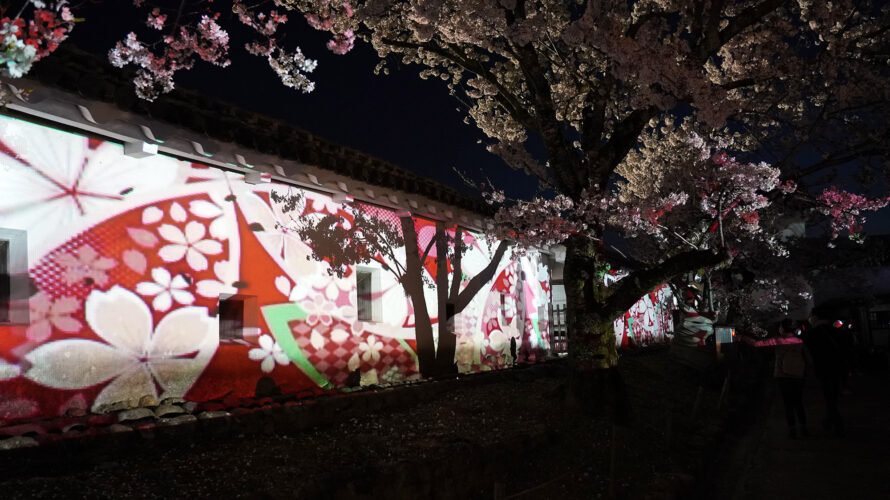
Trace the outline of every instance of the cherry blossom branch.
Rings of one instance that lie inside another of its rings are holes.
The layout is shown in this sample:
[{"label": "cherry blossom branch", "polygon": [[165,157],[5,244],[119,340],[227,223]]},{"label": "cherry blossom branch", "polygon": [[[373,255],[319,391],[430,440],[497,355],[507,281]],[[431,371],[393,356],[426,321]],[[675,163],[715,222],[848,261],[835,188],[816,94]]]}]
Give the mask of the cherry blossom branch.
[{"label": "cherry blossom branch", "polygon": [[[51,3],[26,0],[14,18],[4,17],[0,20],[0,75],[12,78],[20,78],[28,72],[33,64],[51,54],[70,35],[76,21],[65,0]],[[29,20],[22,17],[29,7],[34,7]]]},{"label": "cherry blossom branch", "polygon": [[887,206],[890,201],[890,197],[884,198],[871,199],[842,190],[833,186],[824,190],[815,200],[821,205],[822,214],[830,216],[831,240],[836,239],[842,231],[847,231],[851,239],[862,241],[857,238],[865,221],[864,211],[877,211]]}]

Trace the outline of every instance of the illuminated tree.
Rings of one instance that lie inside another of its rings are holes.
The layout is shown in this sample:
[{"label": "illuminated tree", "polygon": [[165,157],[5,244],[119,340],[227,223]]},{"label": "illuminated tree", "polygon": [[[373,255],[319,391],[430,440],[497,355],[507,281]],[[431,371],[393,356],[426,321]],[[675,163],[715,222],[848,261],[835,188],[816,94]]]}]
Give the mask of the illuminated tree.
[{"label": "illuminated tree", "polygon": [[[833,229],[857,232],[862,209],[877,209],[885,201],[862,199],[830,189],[819,194],[835,173],[853,170],[867,182],[886,177],[890,91],[888,66],[890,7],[878,0],[737,0],[680,1],[676,0],[357,0],[273,0],[272,7],[301,13],[311,26],[331,32],[330,51],[346,54],[358,38],[372,44],[381,58],[379,70],[387,73],[390,62],[419,67],[421,78],[439,78],[467,108],[467,120],[489,137],[487,149],[537,179],[550,198],[520,203],[528,214],[547,214],[564,207],[586,211],[565,239],[569,337],[574,361],[579,372],[614,367],[617,361],[611,320],[649,290],[679,273],[724,263],[735,249],[726,234],[762,226],[764,200],[771,203],[785,195],[774,186],[758,185],[755,198],[736,202],[731,192],[704,190],[711,220],[701,244],[673,244],[671,253],[650,253],[628,277],[606,290],[597,274],[605,263],[602,240],[606,230],[624,221],[630,234],[650,231],[668,238],[687,237],[702,222],[702,213],[692,213],[693,191],[669,186],[677,171],[702,160],[669,154],[697,137],[741,160],[718,168],[748,170],[757,183],[762,160],[799,186],[798,193],[815,199],[835,221]],[[127,40],[111,53],[115,62],[139,64],[146,98],[167,89],[173,71],[190,66],[195,57],[225,65],[225,43],[210,2],[176,2],[189,21],[152,9],[147,24],[168,30],[154,53],[137,38]],[[234,1],[234,13],[262,36],[247,49],[267,58],[286,84],[308,91],[307,62],[290,53],[278,60],[283,15]],[[514,232],[519,244],[537,239],[531,232]],[[498,221],[508,221],[516,206],[504,207]],[[529,149],[538,139],[546,148],[543,156]],[[646,196],[645,185],[659,186],[655,196]],[[739,196],[752,193],[741,181]],[[679,226],[664,217],[672,212]]]},{"label": "illuminated tree", "polygon": [[[888,81],[886,32],[890,23],[890,11],[882,2],[749,0],[735,2],[625,1],[431,0],[404,2],[374,0],[352,3],[350,18],[328,12],[331,32],[349,30],[371,43],[381,57],[381,70],[391,61],[421,66],[420,76],[441,78],[452,92],[468,104],[468,119],[491,139],[488,148],[509,164],[536,177],[542,186],[563,196],[554,203],[604,208],[602,203],[588,203],[608,196],[623,170],[641,169],[654,177],[677,162],[651,161],[652,149],[642,148],[643,141],[686,141],[693,128],[706,140],[732,139],[739,156],[758,162],[765,158],[788,179],[795,179],[805,192],[820,174],[856,159],[862,173],[883,165],[887,144]],[[604,288],[595,271],[605,260],[599,243],[608,224],[599,222],[567,237],[566,280],[571,351],[579,371],[613,367],[617,361],[611,320],[645,293],[675,274],[725,261],[729,252],[711,245],[680,251],[638,269],[613,287]],[[305,12],[318,12],[331,2],[282,0],[281,4]],[[541,138],[547,151],[544,159],[529,151],[530,137]],[[661,129],[689,121],[691,129],[675,132]],[[641,213],[660,209],[657,204],[639,208]],[[680,199],[665,199],[665,207]]]}]

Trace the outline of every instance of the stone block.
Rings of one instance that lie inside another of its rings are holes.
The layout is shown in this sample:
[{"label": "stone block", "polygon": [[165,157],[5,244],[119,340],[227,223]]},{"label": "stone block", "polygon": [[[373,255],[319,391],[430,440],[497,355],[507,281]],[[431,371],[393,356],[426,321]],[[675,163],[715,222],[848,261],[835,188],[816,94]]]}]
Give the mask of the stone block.
[{"label": "stone block", "polygon": [[183,408],[175,404],[163,403],[154,410],[154,414],[157,418],[170,417],[181,414],[186,413]]},{"label": "stone block", "polygon": [[136,409],[126,410],[118,413],[118,422],[135,421],[146,419],[155,419],[155,414],[150,408],[134,408]]},{"label": "stone block", "polygon": [[8,438],[6,439],[0,440],[0,450],[8,450],[38,446],[38,441],[32,437],[18,436]]}]

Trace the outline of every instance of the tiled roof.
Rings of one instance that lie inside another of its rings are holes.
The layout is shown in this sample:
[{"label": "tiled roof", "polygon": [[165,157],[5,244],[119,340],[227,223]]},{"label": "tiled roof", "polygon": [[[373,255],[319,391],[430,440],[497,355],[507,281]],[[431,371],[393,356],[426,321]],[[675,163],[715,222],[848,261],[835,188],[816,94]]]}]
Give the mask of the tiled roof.
[{"label": "tiled roof", "polygon": [[133,72],[114,68],[103,58],[63,44],[55,53],[32,69],[28,76],[44,84],[77,94],[87,99],[101,101],[112,104],[123,111],[148,117],[182,127],[222,142],[236,144],[263,153],[315,166],[369,184],[423,196],[429,199],[489,216],[493,210],[479,196],[472,196],[406,169],[359,151],[333,143],[280,120],[274,119],[189,90],[177,89],[152,103],[141,100],[135,95],[130,78]]}]

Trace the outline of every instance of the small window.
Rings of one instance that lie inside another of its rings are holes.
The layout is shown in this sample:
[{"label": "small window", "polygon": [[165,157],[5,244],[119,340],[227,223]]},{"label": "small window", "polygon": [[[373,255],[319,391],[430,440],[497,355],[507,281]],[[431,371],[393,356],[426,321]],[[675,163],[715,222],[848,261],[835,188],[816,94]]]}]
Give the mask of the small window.
[{"label": "small window", "polygon": [[0,228],[0,324],[16,324],[25,325],[29,323],[29,313],[28,300],[36,291],[28,276],[27,253],[27,240],[25,231]]},{"label": "small window", "polygon": [[374,274],[373,270],[360,269],[356,271],[357,314],[357,318],[362,321],[372,321],[375,319],[374,314],[373,286]]},{"label": "small window", "polygon": [[9,240],[0,240],[0,323],[4,323],[9,322],[11,295],[11,280],[9,266]]},{"label": "small window", "polygon": [[257,300],[256,296],[236,295],[220,295],[218,316],[219,324],[219,340],[231,340],[240,339],[257,331]]}]

